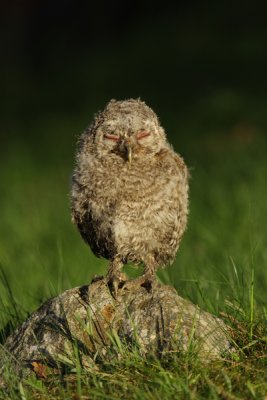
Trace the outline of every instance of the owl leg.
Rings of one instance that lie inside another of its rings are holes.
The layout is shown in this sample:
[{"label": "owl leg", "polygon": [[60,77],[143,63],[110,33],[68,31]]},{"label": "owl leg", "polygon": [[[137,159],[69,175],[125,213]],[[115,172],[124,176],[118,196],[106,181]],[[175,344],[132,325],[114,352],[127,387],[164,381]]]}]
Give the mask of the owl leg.
[{"label": "owl leg", "polygon": [[108,285],[114,298],[116,298],[117,297],[118,289],[123,286],[124,282],[126,282],[127,278],[125,274],[121,271],[122,266],[123,268],[123,263],[120,258],[115,258],[114,260],[110,261],[108,269],[108,271],[106,279]]}]

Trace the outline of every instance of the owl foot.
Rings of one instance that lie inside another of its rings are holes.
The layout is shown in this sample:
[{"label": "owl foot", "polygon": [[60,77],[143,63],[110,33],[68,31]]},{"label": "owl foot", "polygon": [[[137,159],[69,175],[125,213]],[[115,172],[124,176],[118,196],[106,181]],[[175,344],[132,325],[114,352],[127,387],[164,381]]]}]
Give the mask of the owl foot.
[{"label": "owl foot", "polygon": [[123,273],[119,272],[115,274],[110,276],[108,274],[107,279],[107,284],[109,288],[111,293],[115,300],[118,296],[118,290],[122,288],[127,280],[127,276]]},{"label": "owl foot", "polygon": [[137,287],[140,286],[144,287],[148,292],[151,292],[153,287],[153,283],[155,280],[155,275],[153,274],[145,274],[137,278],[130,280],[127,281],[123,286],[123,290],[132,290],[132,289]]}]

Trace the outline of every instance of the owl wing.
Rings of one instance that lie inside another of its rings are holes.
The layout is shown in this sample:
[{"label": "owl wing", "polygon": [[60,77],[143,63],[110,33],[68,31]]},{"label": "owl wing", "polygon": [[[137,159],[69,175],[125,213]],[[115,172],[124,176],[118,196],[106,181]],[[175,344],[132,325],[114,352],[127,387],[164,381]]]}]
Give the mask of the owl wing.
[{"label": "owl wing", "polygon": [[162,167],[165,168],[169,168],[167,169],[171,172],[170,173],[180,177],[181,182],[188,187],[188,181],[190,177],[189,171],[183,159],[180,155],[176,153],[170,148],[163,148],[157,155],[157,157],[160,164],[162,163]]},{"label": "owl wing", "polygon": [[188,207],[188,189],[189,171],[182,157],[176,153],[170,148],[165,148],[158,154],[161,172],[162,170],[166,178],[166,184],[173,189],[170,191],[164,193],[164,206],[166,218],[169,222],[169,228],[165,232],[166,236],[164,240],[165,245],[165,249],[168,243],[169,245],[170,258],[172,263],[172,261],[178,248],[180,241],[187,225]]}]

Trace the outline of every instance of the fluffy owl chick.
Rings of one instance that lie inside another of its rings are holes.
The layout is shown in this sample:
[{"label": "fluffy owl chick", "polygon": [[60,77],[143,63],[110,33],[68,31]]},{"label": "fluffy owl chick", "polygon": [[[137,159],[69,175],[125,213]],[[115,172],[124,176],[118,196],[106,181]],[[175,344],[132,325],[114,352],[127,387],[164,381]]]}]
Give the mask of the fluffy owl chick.
[{"label": "fluffy owl chick", "polygon": [[[155,113],[143,101],[132,99],[122,101],[111,100],[103,111],[96,116],[92,124],[82,135],[79,141],[72,183],[71,204],[72,220],[77,226],[83,239],[88,243],[95,255],[107,258],[110,262],[107,276],[107,280],[116,296],[118,288],[129,288],[130,284],[151,285],[158,267],[165,267],[173,261],[187,223],[188,205],[188,170],[182,158],[173,151],[169,143]],[[125,283],[125,276],[120,270],[126,262],[144,266],[144,274],[140,277]]]}]

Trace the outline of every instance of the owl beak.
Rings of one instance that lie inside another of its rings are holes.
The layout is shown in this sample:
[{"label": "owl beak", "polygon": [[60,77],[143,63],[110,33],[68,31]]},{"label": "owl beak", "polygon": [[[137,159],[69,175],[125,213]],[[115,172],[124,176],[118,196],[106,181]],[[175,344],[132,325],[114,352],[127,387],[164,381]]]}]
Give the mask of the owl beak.
[{"label": "owl beak", "polygon": [[131,163],[132,159],[132,148],[130,143],[126,142],[125,143],[126,153],[128,162]]}]

